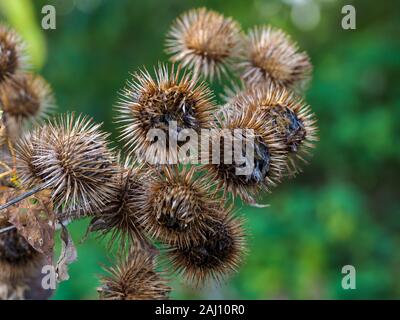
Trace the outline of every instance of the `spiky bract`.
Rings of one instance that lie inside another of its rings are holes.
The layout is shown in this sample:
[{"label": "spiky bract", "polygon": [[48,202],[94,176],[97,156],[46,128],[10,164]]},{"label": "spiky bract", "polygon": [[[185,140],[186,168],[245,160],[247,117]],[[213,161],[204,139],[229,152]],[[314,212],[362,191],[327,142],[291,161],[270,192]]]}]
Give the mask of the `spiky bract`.
[{"label": "spiky bract", "polygon": [[148,180],[148,174],[140,167],[131,162],[128,157],[119,165],[118,173],[115,174],[114,180],[117,190],[109,202],[104,207],[101,211],[96,214],[91,223],[90,229],[93,231],[100,231],[102,235],[106,235],[111,234],[111,239],[110,244],[115,243],[119,239],[122,251],[127,244],[135,244],[140,248],[145,240],[138,220],[141,213],[140,206],[138,202],[143,183]]},{"label": "spiky bract", "polygon": [[173,247],[168,250],[167,256],[171,262],[173,271],[184,276],[189,281],[196,285],[202,284],[208,280],[220,280],[237,269],[245,253],[245,232],[243,226],[243,220],[227,214],[218,221],[213,221],[207,234],[205,240],[201,243],[192,244],[185,246],[177,246]]},{"label": "spiky bract", "polygon": [[180,62],[185,67],[189,67],[197,74],[201,74],[212,79],[216,76],[220,78],[221,74],[226,73],[232,64],[232,59],[237,53],[241,38],[241,33],[239,24],[231,18],[227,18],[217,12],[203,8],[191,10],[181,15],[173,24],[167,36],[166,47],[166,52],[172,55],[171,60],[174,62]]},{"label": "spiky bract", "polygon": [[144,188],[141,196],[138,201],[138,205],[140,205],[140,221],[142,226],[150,236],[164,243],[171,244],[184,244],[195,243],[203,241],[211,222],[224,212],[222,201],[217,195],[209,181],[199,176],[195,167],[179,169],[175,166],[163,167],[161,171],[155,173],[153,177],[144,184]]},{"label": "spiky bract", "polygon": [[162,274],[158,273],[154,270],[154,265],[153,258],[143,252],[135,250],[125,257],[119,259],[117,265],[106,269],[108,275],[101,278],[101,286],[98,290],[100,299],[105,300],[163,300],[167,299],[171,290],[167,285],[166,280],[162,278]]},{"label": "spiky bract", "polygon": [[0,83],[9,77],[13,75],[20,69],[24,67],[26,63],[25,58],[24,51],[24,47],[23,43],[18,35],[7,27],[3,25],[0,25]]},{"label": "spiky bract", "polygon": [[212,113],[215,107],[212,101],[212,95],[205,83],[192,79],[188,73],[181,74],[180,70],[173,67],[169,71],[167,65],[161,65],[156,72],[155,80],[145,69],[135,74],[132,82],[128,83],[128,87],[124,90],[122,99],[117,107],[120,114],[118,119],[122,124],[122,132],[121,137],[130,153],[153,163],[167,163],[166,159],[173,154],[177,156],[175,144],[179,148],[178,134],[185,129],[192,129],[197,131],[203,128],[210,128],[213,120]]},{"label": "spiky bract", "polygon": [[305,161],[304,157],[309,154],[309,150],[314,147],[314,144],[318,139],[316,135],[317,131],[315,116],[308,105],[300,98],[288,90],[281,86],[277,86],[271,83],[269,86],[258,86],[244,91],[232,99],[232,104],[238,109],[246,110],[249,108],[257,110],[270,122],[275,132],[283,142],[288,153],[288,168],[290,174],[295,174],[300,168],[295,158]]},{"label": "spiky bract", "polygon": [[242,51],[239,66],[242,70],[241,76],[248,85],[265,84],[272,82],[276,84],[292,88],[298,88],[303,87],[305,83],[309,78],[312,70],[312,66],[308,55],[304,52],[299,52],[297,44],[292,41],[290,37],[281,30],[265,26],[252,28],[249,32]]},{"label": "spiky bract", "polygon": [[[220,188],[226,192],[230,192],[235,196],[239,196],[246,202],[255,204],[255,198],[262,190],[267,191],[279,181],[284,171],[286,158],[285,146],[282,140],[276,133],[271,122],[258,112],[256,106],[251,106],[245,109],[238,108],[234,105],[228,105],[222,109],[218,117],[218,121],[221,128],[211,142],[213,147],[212,156],[209,164],[205,165],[208,175],[212,181],[217,181]],[[220,154],[218,161],[214,160],[218,150]],[[219,139],[220,144],[216,143]]]},{"label": "spiky bract", "polygon": [[43,166],[39,163],[36,162],[41,152],[41,150],[51,143],[49,140],[50,137],[47,126],[37,126],[28,132],[19,139],[16,149],[17,155],[17,168],[18,176],[22,183],[25,189],[32,188],[43,183],[46,177],[42,173]]},{"label": "spiky bract", "polygon": [[14,229],[4,233],[0,233],[0,282],[12,282],[17,280],[19,281],[27,278],[36,273],[41,265],[44,261],[44,255],[35,250],[18,232],[16,229]]},{"label": "spiky bract", "polygon": [[45,116],[54,105],[54,100],[50,87],[42,77],[28,73],[19,73],[5,80],[0,87],[0,107],[8,116],[12,116],[18,120],[23,120],[31,118],[39,118]]},{"label": "spiky bract", "polygon": [[58,117],[41,128],[36,129],[30,136],[24,138],[17,148],[18,166],[21,180],[23,185],[32,186],[39,183],[51,190],[54,203],[58,207],[62,206],[65,212],[81,210],[82,214],[100,211],[111,198],[116,191],[113,179],[116,170],[114,153],[108,148],[107,139],[109,135],[99,131],[100,125],[93,123],[91,119],[73,114]]}]

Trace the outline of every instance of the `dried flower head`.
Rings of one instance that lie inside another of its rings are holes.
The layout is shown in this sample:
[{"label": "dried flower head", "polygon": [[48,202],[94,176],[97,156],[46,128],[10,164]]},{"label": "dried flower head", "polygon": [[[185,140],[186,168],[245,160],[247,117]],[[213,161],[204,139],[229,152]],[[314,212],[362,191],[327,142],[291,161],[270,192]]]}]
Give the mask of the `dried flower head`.
[{"label": "dried flower head", "polygon": [[138,200],[144,181],[148,180],[148,175],[139,167],[132,163],[129,157],[124,160],[117,163],[121,163],[118,171],[113,178],[117,190],[109,202],[104,207],[92,220],[89,230],[94,231],[100,231],[101,235],[106,235],[111,234],[111,238],[110,245],[120,240],[122,250],[125,249],[125,244],[134,243],[140,247],[144,241],[144,237],[138,220],[138,216],[141,212]]},{"label": "dried flower head", "polygon": [[44,146],[49,144],[49,135],[47,126],[37,126],[23,135],[19,140],[16,146],[17,158],[17,170],[19,179],[21,180],[25,189],[33,188],[38,185],[42,184],[45,178],[41,173],[42,168],[39,163],[36,163],[36,159],[40,154],[41,150]]},{"label": "dried flower head", "polygon": [[173,24],[167,36],[166,47],[167,53],[172,55],[171,60],[174,62],[181,62],[183,66],[187,66],[195,71],[196,74],[201,74],[212,79],[215,76],[220,77],[222,73],[226,73],[228,68],[232,65],[232,57],[236,55],[241,38],[241,33],[239,24],[231,18],[227,18],[217,12],[203,8],[188,11],[180,16]]},{"label": "dried flower head", "polygon": [[228,215],[217,221],[213,221],[204,242],[187,246],[176,246],[168,250],[168,260],[171,261],[172,269],[179,274],[183,274],[186,279],[197,285],[201,284],[210,279],[219,280],[237,269],[245,253],[245,232],[243,228],[243,221],[230,215]]},{"label": "dried flower head", "polygon": [[0,282],[3,282],[21,280],[25,279],[33,275],[43,263],[45,259],[45,256],[37,251],[20,235],[16,229],[14,229],[0,234]]},{"label": "dried flower head", "polygon": [[150,236],[164,243],[171,244],[185,244],[201,242],[207,233],[210,223],[224,212],[221,201],[218,197],[211,183],[203,177],[199,176],[195,167],[179,169],[177,166],[165,166],[144,184],[143,190],[141,195],[138,199],[138,204],[140,207],[140,221],[142,226]]},{"label": "dried flower head", "polygon": [[167,285],[166,280],[162,278],[162,275],[154,270],[154,265],[153,258],[140,251],[133,251],[128,256],[119,259],[118,265],[106,269],[108,276],[101,277],[101,286],[98,290],[100,299],[105,300],[163,300],[167,299],[171,290]]},{"label": "dried flower head", "polygon": [[[152,78],[149,73],[145,70],[135,74],[134,79],[123,92],[123,97],[117,108],[120,114],[118,119],[122,124],[122,132],[121,137],[130,153],[142,156],[155,162],[165,161],[167,153],[173,152],[175,148],[171,147],[173,142],[178,145],[178,133],[185,129],[193,129],[197,131],[203,128],[210,128],[213,120],[212,113],[215,107],[212,101],[212,94],[205,84],[193,79],[187,74],[180,75],[180,70],[172,67],[170,72],[166,65],[161,65],[156,72],[156,79]],[[165,143],[160,151],[161,136],[155,140],[152,134],[160,132],[165,134]]]},{"label": "dried flower head", "polygon": [[23,43],[18,35],[13,31],[3,25],[0,25],[0,83],[10,76],[16,73],[16,71],[24,67],[25,63],[24,47]]},{"label": "dried flower head", "polygon": [[245,91],[237,95],[233,100],[236,108],[240,108],[245,110],[249,108],[258,109],[267,120],[270,121],[275,132],[283,141],[285,148],[288,153],[288,168],[290,173],[293,174],[297,172],[299,167],[295,159],[297,158],[305,162],[304,156],[308,155],[310,149],[314,147],[314,144],[318,139],[316,135],[317,131],[315,115],[312,112],[309,106],[305,104],[301,98],[295,96],[294,94],[283,87],[272,84],[268,86],[259,86]]},{"label": "dried flower head", "polygon": [[28,73],[18,73],[15,75],[5,80],[0,87],[0,107],[7,115],[15,118],[18,120],[23,120],[31,118],[36,118],[45,116],[54,105],[54,100],[50,86],[47,83],[42,77]]},{"label": "dried flower head", "polygon": [[235,105],[229,105],[220,110],[218,117],[218,121],[221,128],[216,135],[213,136],[212,145],[215,145],[216,140],[220,140],[220,154],[219,161],[215,160],[215,152],[213,151],[209,164],[205,165],[210,180],[218,182],[218,187],[226,192],[230,192],[235,196],[239,196],[242,200],[255,205],[255,198],[262,190],[267,191],[279,181],[284,171],[286,160],[286,155],[285,146],[282,140],[276,133],[271,122],[258,112],[256,106],[251,106],[248,108],[240,108]]},{"label": "dried flower head", "polygon": [[115,162],[115,157],[108,147],[107,139],[108,135],[99,130],[100,126],[93,123],[91,119],[73,114],[69,114],[55,119],[43,127],[35,130],[30,136],[23,138],[17,149],[18,167],[22,184],[28,186],[33,186],[39,182],[45,187],[52,191],[52,197],[56,206],[63,206],[64,211],[82,210],[83,213],[91,213],[101,210],[111,198],[116,190],[113,178],[116,171]]},{"label": "dried flower head", "polygon": [[256,27],[250,31],[242,51],[239,66],[242,70],[242,78],[247,84],[252,85],[263,83],[267,84],[270,82],[280,85],[292,88],[302,87],[311,74],[312,68],[308,55],[304,52],[299,52],[297,44],[292,41],[290,37],[281,30],[263,26],[261,27]]}]

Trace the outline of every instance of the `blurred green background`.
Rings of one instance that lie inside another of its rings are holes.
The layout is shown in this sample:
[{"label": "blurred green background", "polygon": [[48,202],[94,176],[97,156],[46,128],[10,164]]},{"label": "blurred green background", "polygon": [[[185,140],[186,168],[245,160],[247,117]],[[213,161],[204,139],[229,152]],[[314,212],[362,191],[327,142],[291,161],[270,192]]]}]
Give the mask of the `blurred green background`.
[{"label": "blurred green background", "polygon": [[[162,0],[133,1],[129,0],[0,0],[0,16],[22,33],[30,46],[33,66],[53,85],[60,111],[77,110],[91,115],[117,138],[117,133],[112,122],[114,103],[129,74],[144,65],[149,67],[168,58],[163,51],[165,34],[174,18],[189,8],[207,6],[237,19],[245,29],[257,24],[269,23],[287,31],[311,57],[314,67],[313,79],[306,98],[319,119],[320,139],[310,164],[298,178],[286,181],[265,199],[271,206],[262,210],[244,206],[240,212],[248,218],[250,252],[239,272],[222,285],[195,290],[183,285],[179,279],[173,283],[173,298],[308,299],[400,298],[400,205],[399,201],[400,155],[399,141],[400,97],[399,85],[400,73],[400,23],[398,1],[272,0],[232,0],[228,1]],[[101,273],[101,264],[110,264],[105,245],[92,237],[83,244],[78,244],[79,260],[70,267],[71,280],[61,284],[54,299],[96,299],[97,275]],[[53,4],[57,11],[57,29],[45,31],[40,29],[41,9],[44,4]],[[341,29],[341,7],[346,4],[353,4],[357,12],[357,30]],[[341,268],[348,264],[355,266],[357,273],[357,290],[343,290]],[[77,244],[82,237],[88,221],[74,223],[70,229]],[[217,94],[222,88],[213,84]]]}]

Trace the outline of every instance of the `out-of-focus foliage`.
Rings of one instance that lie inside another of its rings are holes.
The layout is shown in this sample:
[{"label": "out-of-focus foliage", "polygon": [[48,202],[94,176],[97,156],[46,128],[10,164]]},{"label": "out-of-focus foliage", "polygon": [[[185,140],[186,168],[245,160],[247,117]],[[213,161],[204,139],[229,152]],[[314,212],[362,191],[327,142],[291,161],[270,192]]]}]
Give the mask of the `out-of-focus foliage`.
[{"label": "out-of-focus foliage", "polygon": [[36,9],[30,0],[0,0],[0,17],[4,16],[8,22],[24,39],[28,44],[27,51],[30,58],[29,62],[32,67],[39,69],[43,66],[46,58],[46,40],[39,23],[36,22],[35,15]]},{"label": "out-of-focus foliage", "polygon": [[[163,52],[165,33],[175,17],[186,9],[204,5],[236,18],[245,29],[256,24],[270,23],[289,32],[310,55],[314,65],[314,76],[306,97],[319,119],[320,139],[310,164],[298,178],[286,181],[264,200],[271,206],[262,210],[244,206],[240,212],[248,217],[250,252],[239,273],[221,286],[197,290],[182,286],[179,281],[173,284],[173,298],[245,298],[264,299],[287,298],[400,298],[400,292],[400,233],[399,172],[400,148],[395,143],[399,141],[400,96],[398,86],[400,75],[400,56],[398,2],[393,0],[376,2],[372,0],[353,1],[315,0],[294,1],[262,0],[199,1],[163,0],[134,1],[130,0],[57,0],[34,0],[34,9],[38,26],[41,19],[41,6],[54,3],[58,13],[56,30],[44,31],[48,44],[48,55],[43,74],[54,87],[61,111],[76,110],[92,115],[97,121],[104,121],[106,129],[116,134],[112,118],[114,114],[112,106],[129,73],[144,65],[150,67],[167,58]],[[90,237],[84,244],[78,245],[79,259],[70,268],[71,280],[61,284],[54,298],[96,298],[97,275],[101,272],[100,263],[109,264],[104,244]],[[357,12],[357,30],[343,30],[341,26],[341,6],[352,3]],[[343,290],[341,268],[348,264],[354,265],[357,272],[357,290]],[[87,222],[81,221],[71,227],[76,243],[83,235]],[[10,21],[22,28],[23,12],[19,18]],[[212,85],[218,93],[222,86]]]}]

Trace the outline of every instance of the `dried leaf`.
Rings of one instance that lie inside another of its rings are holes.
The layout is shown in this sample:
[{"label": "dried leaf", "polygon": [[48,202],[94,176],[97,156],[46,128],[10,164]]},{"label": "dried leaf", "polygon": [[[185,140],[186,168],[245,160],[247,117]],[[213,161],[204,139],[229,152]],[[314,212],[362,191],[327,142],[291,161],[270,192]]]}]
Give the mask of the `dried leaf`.
[{"label": "dried leaf", "polygon": [[56,265],[57,281],[61,282],[69,279],[68,269],[68,265],[74,262],[77,258],[77,251],[75,247],[71,237],[66,227],[61,224],[62,228],[60,236],[62,243],[61,253]]},{"label": "dried leaf", "polygon": [[2,214],[0,214],[0,227],[3,227],[7,225],[8,221],[8,216],[4,213]]},{"label": "dried leaf", "polygon": [[55,223],[55,216],[49,191],[42,191],[34,196],[24,200],[7,210],[8,221],[16,227],[18,231],[34,249],[46,256],[49,262],[52,261],[54,245]]},{"label": "dried leaf", "polygon": [[[0,204],[3,204],[8,202],[9,200],[17,195],[16,190],[12,188],[5,186],[0,185]],[[7,215],[8,210],[4,210],[0,212],[0,227],[3,227],[8,225],[8,213]]]}]

